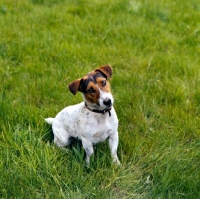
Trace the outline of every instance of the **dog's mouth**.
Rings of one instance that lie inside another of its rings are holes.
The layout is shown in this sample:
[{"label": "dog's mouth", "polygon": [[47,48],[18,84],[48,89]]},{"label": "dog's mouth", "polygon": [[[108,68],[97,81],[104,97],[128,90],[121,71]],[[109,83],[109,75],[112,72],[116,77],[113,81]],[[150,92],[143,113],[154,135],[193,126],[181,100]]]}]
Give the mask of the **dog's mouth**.
[{"label": "dog's mouth", "polygon": [[107,105],[103,104],[105,103],[102,104],[98,102],[98,103],[93,104],[85,103],[86,105],[86,107],[88,107],[92,109],[101,110],[99,111],[107,110],[111,109],[113,105],[113,103],[111,103]]},{"label": "dog's mouth", "polygon": [[114,105],[112,104],[105,106],[106,105],[101,106],[98,102],[98,104],[96,104],[98,109],[101,110],[102,110],[106,109],[104,110],[109,109]]},{"label": "dog's mouth", "polygon": [[112,106],[114,105],[112,104],[108,105],[107,104],[106,109],[113,107]]},{"label": "dog's mouth", "polygon": [[105,107],[103,107],[99,105],[97,106],[99,107],[94,108],[96,107],[92,107],[88,105],[87,104],[86,102],[85,104],[86,108],[93,112],[100,113],[104,115],[106,115],[104,114],[108,112],[110,117],[111,117],[111,114],[112,104]]}]

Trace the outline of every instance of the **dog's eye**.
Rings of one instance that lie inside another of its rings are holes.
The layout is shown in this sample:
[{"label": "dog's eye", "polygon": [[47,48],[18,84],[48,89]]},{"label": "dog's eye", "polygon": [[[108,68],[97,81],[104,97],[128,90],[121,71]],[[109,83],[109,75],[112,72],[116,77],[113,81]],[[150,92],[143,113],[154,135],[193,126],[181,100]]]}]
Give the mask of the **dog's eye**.
[{"label": "dog's eye", "polygon": [[89,93],[94,93],[96,91],[92,88],[91,88],[86,91]]},{"label": "dog's eye", "polygon": [[102,80],[102,85],[103,87],[106,86],[106,80],[104,80],[103,82]]}]

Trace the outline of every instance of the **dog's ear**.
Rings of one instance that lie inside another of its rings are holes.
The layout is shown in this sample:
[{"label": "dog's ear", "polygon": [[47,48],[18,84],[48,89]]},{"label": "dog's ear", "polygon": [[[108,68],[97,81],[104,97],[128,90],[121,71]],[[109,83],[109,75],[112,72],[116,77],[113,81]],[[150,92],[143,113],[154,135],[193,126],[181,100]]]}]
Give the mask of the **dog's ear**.
[{"label": "dog's ear", "polygon": [[96,69],[95,70],[95,71],[99,71],[100,72],[105,76],[106,76],[107,79],[110,79],[112,75],[112,70],[111,66],[107,65],[106,66],[102,66]]},{"label": "dog's ear", "polygon": [[80,86],[81,78],[80,78],[76,80],[75,80],[68,85],[68,87],[71,93],[75,95],[76,95],[77,92],[82,90],[80,90]]}]

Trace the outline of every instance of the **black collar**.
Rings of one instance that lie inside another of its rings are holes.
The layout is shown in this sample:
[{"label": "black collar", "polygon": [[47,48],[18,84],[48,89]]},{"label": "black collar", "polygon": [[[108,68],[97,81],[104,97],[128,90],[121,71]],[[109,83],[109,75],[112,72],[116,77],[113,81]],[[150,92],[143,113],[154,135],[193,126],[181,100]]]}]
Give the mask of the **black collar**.
[{"label": "black collar", "polygon": [[86,108],[91,111],[97,113],[106,114],[104,113],[108,112],[110,117],[111,117],[111,113],[110,110],[111,112],[111,107],[109,108],[107,108],[103,110],[94,109],[90,109],[86,103],[85,104]]}]

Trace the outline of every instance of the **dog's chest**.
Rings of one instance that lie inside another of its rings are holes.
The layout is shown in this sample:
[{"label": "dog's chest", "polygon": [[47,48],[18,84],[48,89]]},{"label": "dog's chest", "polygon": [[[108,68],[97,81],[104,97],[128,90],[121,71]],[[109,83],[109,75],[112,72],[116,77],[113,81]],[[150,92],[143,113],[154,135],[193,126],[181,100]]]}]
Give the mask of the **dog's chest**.
[{"label": "dog's chest", "polygon": [[112,132],[115,129],[113,123],[112,125],[112,120],[107,121],[107,116],[102,114],[95,114],[91,113],[91,116],[82,120],[80,125],[80,129],[82,129],[82,132],[80,132],[82,137],[86,137],[88,139],[93,143],[103,142]]},{"label": "dog's chest", "polygon": [[83,103],[74,106],[68,107],[61,112],[64,120],[64,124],[67,131],[72,137],[76,137],[80,139],[85,139],[89,140],[93,143],[103,142],[105,139],[109,137],[112,133],[116,132],[118,126],[118,122],[116,114],[114,110],[111,113],[111,118],[107,112],[105,115],[100,113],[95,113],[90,111],[86,108],[85,107]]}]

